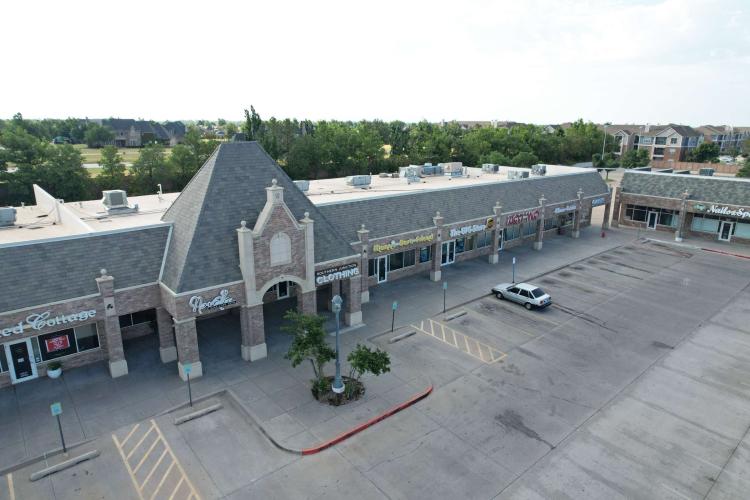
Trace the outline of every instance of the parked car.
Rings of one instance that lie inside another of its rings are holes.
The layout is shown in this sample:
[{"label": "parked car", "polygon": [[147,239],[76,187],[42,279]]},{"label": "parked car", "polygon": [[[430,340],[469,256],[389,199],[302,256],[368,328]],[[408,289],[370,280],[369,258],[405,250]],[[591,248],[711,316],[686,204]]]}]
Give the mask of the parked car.
[{"label": "parked car", "polygon": [[527,283],[501,283],[492,288],[492,291],[498,299],[507,299],[523,305],[529,310],[533,308],[543,308],[551,305],[551,297],[543,290],[539,287],[535,285]]}]

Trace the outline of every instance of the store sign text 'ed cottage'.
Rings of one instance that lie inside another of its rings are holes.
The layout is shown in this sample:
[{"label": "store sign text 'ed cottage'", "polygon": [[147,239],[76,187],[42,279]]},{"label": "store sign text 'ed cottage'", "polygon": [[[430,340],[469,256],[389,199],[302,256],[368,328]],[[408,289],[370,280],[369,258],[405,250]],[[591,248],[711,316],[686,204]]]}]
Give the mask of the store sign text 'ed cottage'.
[{"label": "store sign text 'ed cottage'", "polygon": [[521,212],[514,214],[508,215],[506,219],[506,225],[513,225],[536,220],[539,216],[540,210],[538,209]]},{"label": "store sign text 'ed cottage'", "polygon": [[[731,209],[727,206],[722,206],[712,205],[704,210],[708,213],[727,216],[741,218],[741,219],[750,218],[750,211],[746,209],[742,208],[738,208],[735,210]],[[701,205],[695,205],[695,209],[704,209],[705,207]]]},{"label": "store sign text 'ed cottage'", "polygon": [[421,235],[414,238],[394,240],[388,243],[378,244],[373,244],[373,252],[378,253],[385,252],[399,248],[421,243],[425,243],[432,242],[434,238],[434,234],[428,234],[424,235]]},{"label": "store sign text 'ed cottage'", "polygon": [[320,285],[337,280],[354,277],[359,275],[359,267],[357,263],[351,263],[327,269],[316,271],[316,284]]},{"label": "store sign text 'ed cottage'", "polygon": [[51,312],[36,313],[29,315],[26,319],[11,327],[0,329],[0,334],[5,337],[15,334],[22,334],[26,330],[30,329],[35,330],[41,330],[47,327],[51,327],[86,321],[96,316],[96,310],[85,310],[76,313],[51,317]]},{"label": "store sign text 'ed cottage'", "polygon": [[194,313],[201,314],[205,311],[210,311],[215,309],[222,310],[227,306],[236,304],[236,300],[229,296],[228,290],[222,289],[217,296],[207,302],[203,298],[202,296],[192,296],[188,302]]}]

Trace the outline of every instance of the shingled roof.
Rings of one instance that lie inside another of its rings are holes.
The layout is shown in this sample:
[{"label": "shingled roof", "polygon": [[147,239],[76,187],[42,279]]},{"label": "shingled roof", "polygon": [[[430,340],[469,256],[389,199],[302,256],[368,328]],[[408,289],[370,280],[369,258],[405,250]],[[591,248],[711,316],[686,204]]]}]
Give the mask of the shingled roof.
[{"label": "shingled roof", "polygon": [[585,197],[600,196],[608,192],[607,185],[596,171],[534,178],[416,192],[350,201],[317,205],[327,219],[335,221],[340,232],[350,241],[357,241],[357,231],[363,223],[370,232],[369,238],[390,236],[433,226],[433,217],[438,210],[444,218],[444,224],[448,224],[482,218],[492,214],[494,205],[499,200],[505,213],[536,207],[543,193],[549,205],[576,199],[578,188],[582,189]]},{"label": "shingled roof", "polygon": [[686,190],[691,200],[738,205],[750,205],[750,180],[722,177],[717,177],[625,171],[621,184],[622,193],[629,193],[679,199]]},{"label": "shingled roof", "polygon": [[164,225],[155,227],[101,234],[96,233],[51,241],[36,241],[31,243],[0,247],[0,260],[3,264],[3,276],[0,282],[0,311],[8,311],[53,302],[61,301],[98,293],[95,278],[99,277],[101,269],[106,268],[108,274],[114,277],[117,289],[157,282],[166,244],[169,226]]},{"label": "shingled roof", "polygon": [[316,262],[321,262],[354,255],[353,249],[267,153],[255,142],[233,142],[221,144],[165,213],[161,220],[173,222],[173,232],[167,252],[162,279],[163,283],[176,293],[184,292],[241,280],[236,229],[242,220],[247,221],[248,227],[253,227],[266,202],[266,189],[274,178],[284,190],[284,201],[298,221],[307,211],[314,222]]}]

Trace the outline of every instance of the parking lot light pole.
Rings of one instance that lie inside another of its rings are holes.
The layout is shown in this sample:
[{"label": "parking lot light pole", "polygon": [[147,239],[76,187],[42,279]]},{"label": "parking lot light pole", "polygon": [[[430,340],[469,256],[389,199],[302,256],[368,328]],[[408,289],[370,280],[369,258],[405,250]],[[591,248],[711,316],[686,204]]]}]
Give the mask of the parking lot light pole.
[{"label": "parking lot light pole", "polygon": [[340,394],[344,392],[344,385],[341,377],[340,364],[339,332],[340,328],[340,313],[343,301],[339,295],[335,295],[332,300],[332,308],[336,318],[335,353],[336,351],[335,368],[335,377],[332,386],[332,391],[337,394]]},{"label": "parking lot light pole", "polygon": [[398,302],[396,301],[395,300],[392,304],[392,325],[391,332],[395,331],[394,330],[395,322],[395,314],[398,307]]},{"label": "parking lot light pole", "polygon": [[445,314],[446,310],[446,296],[448,285],[447,281],[444,281],[443,284],[443,314]]}]

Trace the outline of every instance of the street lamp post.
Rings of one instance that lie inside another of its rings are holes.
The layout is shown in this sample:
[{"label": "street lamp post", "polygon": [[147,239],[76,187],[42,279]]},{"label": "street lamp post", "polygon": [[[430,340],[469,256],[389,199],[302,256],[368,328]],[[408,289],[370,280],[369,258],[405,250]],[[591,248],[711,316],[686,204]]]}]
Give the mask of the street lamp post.
[{"label": "street lamp post", "polygon": [[340,326],[339,318],[343,300],[339,295],[335,295],[332,300],[332,308],[336,318],[336,350],[335,368],[336,370],[335,377],[332,386],[332,391],[337,394],[340,394],[344,392],[344,385],[341,377],[340,364],[339,334]]}]

